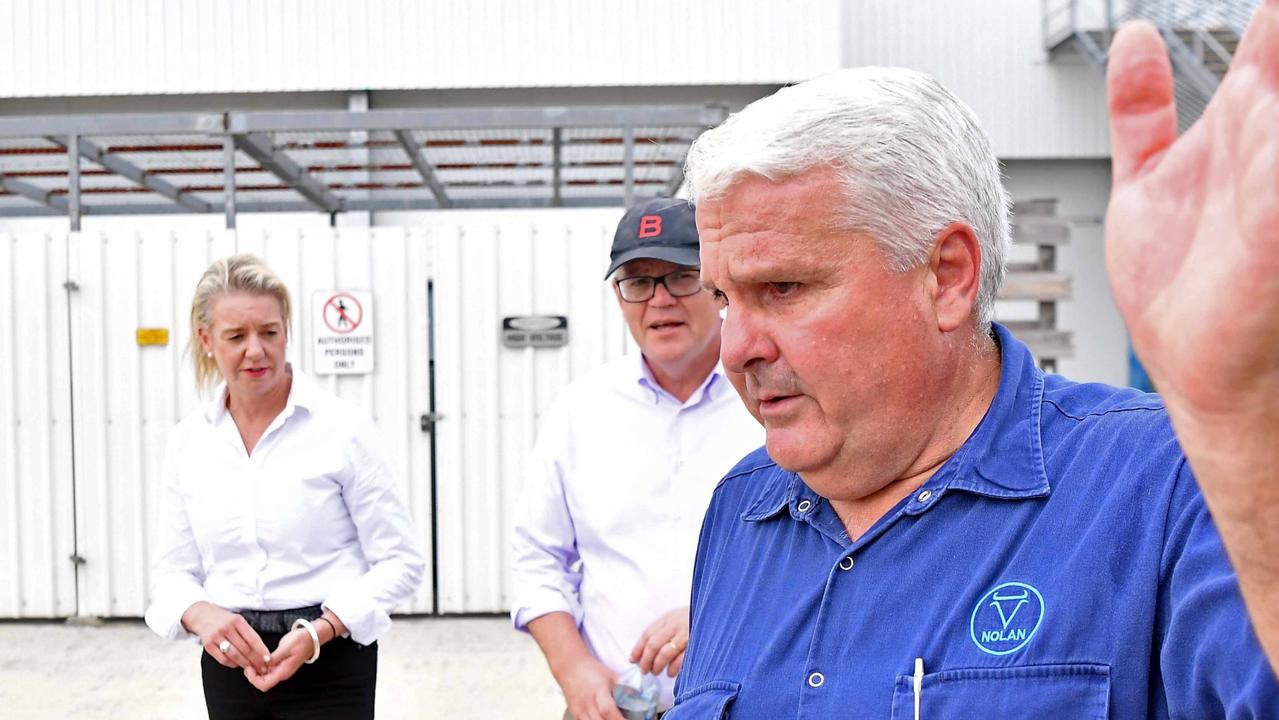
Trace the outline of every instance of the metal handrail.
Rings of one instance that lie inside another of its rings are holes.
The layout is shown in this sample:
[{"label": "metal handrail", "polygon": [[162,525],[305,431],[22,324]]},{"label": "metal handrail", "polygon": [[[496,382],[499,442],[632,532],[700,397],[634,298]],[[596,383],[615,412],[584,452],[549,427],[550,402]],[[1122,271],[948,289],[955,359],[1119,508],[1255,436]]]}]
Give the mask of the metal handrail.
[{"label": "metal handrail", "polygon": [[[1228,29],[1241,36],[1260,0],[1040,0],[1043,17],[1042,28],[1045,42],[1078,32],[1089,31],[1112,31],[1124,22],[1139,18],[1148,20],[1161,29],[1194,30]],[[1063,29],[1061,21],[1064,17],[1069,18]]]},{"label": "metal handrail", "polygon": [[[1070,39],[1078,51],[1100,68],[1105,66],[1112,33],[1121,23],[1136,19],[1143,19],[1155,25],[1163,36],[1173,65],[1179,122],[1182,128],[1188,127],[1202,112],[1218,86],[1219,78],[1207,67],[1208,51],[1228,67],[1233,59],[1232,53],[1212,33],[1217,30],[1227,30],[1241,37],[1260,0],[1042,0],[1044,48],[1050,51]],[[1100,43],[1096,38],[1097,31],[1103,35]]]},{"label": "metal handrail", "polygon": [[1131,0],[1126,13],[1121,14],[1124,19],[1144,18],[1162,29],[1194,30],[1228,29],[1241,36],[1260,0]]},{"label": "metal handrail", "polygon": [[[1058,35],[1067,36],[1074,30],[1076,23],[1077,0],[1057,0],[1056,7],[1049,7],[1053,0],[1041,0],[1042,30],[1042,35],[1045,46],[1051,48]],[[1064,33],[1060,32],[1054,33],[1052,29],[1054,20],[1065,14],[1070,14]]]},{"label": "metal handrail", "polygon": [[1232,62],[1233,56],[1209,31],[1203,30],[1195,30],[1195,36],[1200,42],[1227,65]]}]

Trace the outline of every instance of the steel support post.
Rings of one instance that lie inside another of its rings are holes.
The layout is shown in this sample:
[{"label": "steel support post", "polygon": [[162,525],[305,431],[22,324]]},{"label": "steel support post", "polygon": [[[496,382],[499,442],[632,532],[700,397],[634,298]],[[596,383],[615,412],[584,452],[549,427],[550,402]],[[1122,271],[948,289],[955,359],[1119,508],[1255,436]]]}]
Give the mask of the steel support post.
[{"label": "steel support post", "polygon": [[68,136],[68,140],[66,149],[68,156],[68,213],[70,224],[70,231],[79,232],[81,227],[80,163],[79,135],[73,134]]},{"label": "steel support post", "polygon": [[236,229],[236,189],[235,156],[236,150],[234,137],[226,134],[223,138],[223,148],[224,212],[226,229],[231,230]]},{"label": "steel support post", "polygon": [[563,202],[562,193],[562,155],[563,149],[562,128],[557,127],[552,129],[552,207],[562,207]]},{"label": "steel support post", "polygon": [[623,146],[623,153],[624,175],[623,185],[624,191],[624,205],[628,208],[634,204],[634,189],[635,179],[634,156],[634,128],[631,124],[624,127]]}]

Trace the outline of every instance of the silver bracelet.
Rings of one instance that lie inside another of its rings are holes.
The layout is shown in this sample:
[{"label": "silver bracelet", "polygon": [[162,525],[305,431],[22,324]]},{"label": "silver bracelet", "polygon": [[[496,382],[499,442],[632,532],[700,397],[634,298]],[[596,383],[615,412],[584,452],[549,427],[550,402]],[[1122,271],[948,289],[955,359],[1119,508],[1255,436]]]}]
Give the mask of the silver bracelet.
[{"label": "silver bracelet", "polygon": [[306,664],[313,664],[320,656],[321,643],[317,632],[311,622],[305,619],[299,618],[294,621],[291,629],[295,630],[300,627],[304,628],[312,638],[314,651],[310,659],[305,661]]}]

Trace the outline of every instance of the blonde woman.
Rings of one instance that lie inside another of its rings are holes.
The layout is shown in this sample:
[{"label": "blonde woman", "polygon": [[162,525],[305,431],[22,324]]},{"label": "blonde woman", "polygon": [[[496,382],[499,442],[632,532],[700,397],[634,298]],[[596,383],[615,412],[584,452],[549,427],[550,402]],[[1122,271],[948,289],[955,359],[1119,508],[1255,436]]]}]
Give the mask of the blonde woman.
[{"label": "blonde woman", "polygon": [[155,579],[146,621],[157,634],[173,639],[195,636],[203,644],[202,677],[210,720],[261,718],[373,718],[378,638],[390,626],[389,611],[409,597],[419,585],[424,565],[410,517],[394,490],[392,474],[378,449],[372,424],[364,411],[322,390],[286,361],[291,301],[287,288],[267,266],[252,255],[238,255],[214,262],[199,280],[191,307],[191,353],[200,390],[218,386],[211,403],[178,424],[170,434],[165,456]]}]

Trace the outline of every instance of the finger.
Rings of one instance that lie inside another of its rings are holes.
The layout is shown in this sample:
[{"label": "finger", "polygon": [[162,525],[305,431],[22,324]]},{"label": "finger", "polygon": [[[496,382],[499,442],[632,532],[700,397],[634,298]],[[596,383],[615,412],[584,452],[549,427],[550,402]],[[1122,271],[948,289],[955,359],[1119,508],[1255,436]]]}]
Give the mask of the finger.
[{"label": "finger", "polygon": [[1112,42],[1107,69],[1108,103],[1110,115],[1113,179],[1117,187],[1154,164],[1177,137],[1177,119],[1171,66],[1165,45],[1156,28],[1144,20],[1123,25]]},{"label": "finger", "polygon": [[638,662],[640,669],[645,673],[650,675],[653,671],[653,664],[661,649],[660,645],[647,644],[644,648],[643,652]]},{"label": "finger", "polygon": [[633,663],[639,660],[648,644],[649,638],[649,630],[645,630],[643,634],[638,639],[630,653],[629,660]]},{"label": "finger", "polygon": [[224,655],[231,664],[230,666],[238,668],[246,668],[254,666],[241,649],[243,642],[237,637],[231,643]]},{"label": "finger", "polygon": [[274,685],[268,683],[266,676],[259,673],[251,667],[245,667],[243,671],[246,678],[253,686],[261,692],[266,692]]},{"label": "finger", "polygon": [[261,677],[261,688],[264,692],[273,688],[286,680],[293,674],[288,665],[277,665],[271,669],[271,671]]},{"label": "finger", "polygon": [[227,633],[227,638],[231,645],[227,654],[238,667],[253,667],[260,673],[266,673],[267,665],[262,659],[261,655],[256,655],[249,641],[233,629],[232,632]]},{"label": "finger", "polygon": [[673,639],[662,645],[657,654],[654,658],[652,668],[652,674],[658,674],[667,668],[671,660],[680,652],[675,644],[675,640]]},{"label": "finger", "polygon": [[682,667],[682,663],[686,653],[686,651],[681,651],[673,658],[667,670],[668,677],[675,678]]},{"label": "finger", "polygon": [[625,720],[612,698],[611,693],[606,689],[602,689],[596,693],[596,705],[598,712],[598,716],[603,720]]},{"label": "finger", "polygon": [[222,652],[217,643],[211,641],[204,646],[207,654],[220,664],[228,668],[236,668],[241,667],[230,658],[227,653]]},{"label": "finger", "polygon": [[1231,69],[1249,67],[1261,74],[1263,81],[1273,87],[1279,87],[1279,0],[1264,0],[1256,10],[1247,28],[1231,63]]},{"label": "finger", "polygon": [[[243,643],[243,651],[247,657],[253,658],[261,671],[265,672],[266,665],[270,662],[270,651],[257,633],[242,616],[236,615],[235,628]],[[256,662],[260,658],[261,664]]]}]

